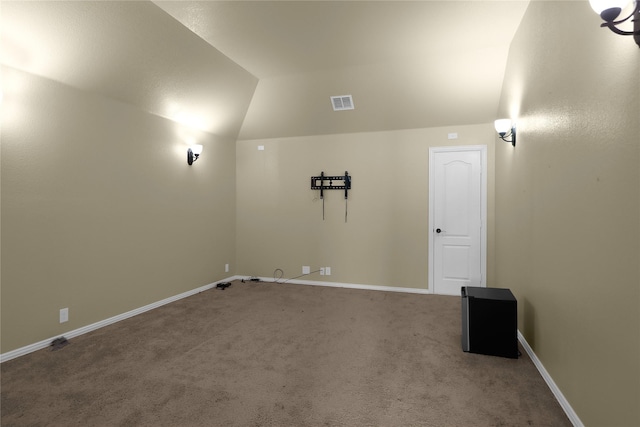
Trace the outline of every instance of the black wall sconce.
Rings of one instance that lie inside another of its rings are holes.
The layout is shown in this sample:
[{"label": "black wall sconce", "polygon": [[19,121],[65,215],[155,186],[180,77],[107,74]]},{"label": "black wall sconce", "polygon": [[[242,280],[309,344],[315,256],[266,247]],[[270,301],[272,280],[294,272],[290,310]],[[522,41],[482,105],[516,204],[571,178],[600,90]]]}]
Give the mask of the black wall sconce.
[{"label": "black wall sconce", "polygon": [[[628,17],[621,19],[617,19],[622,10],[626,8],[630,0],[589,0],[590,5],[595,12],[599,14],[604,21],[600,26],[609,28],[613,32],[620,35],[633,35],[636,43],[640,48],[640,1],[634,0],[634,9]],[[618,26],[630,20],[634,23],[633,27],[633,31],[621,30]]]},{"label": "black wall sconce", "polygon": [[192,165],[199,157],[202,151],[203,147],[202,145],[198,144],[191,146],[187,151],[187,161],[188,165]]},{"label": "black wall sconce", "polygon": [[511,143],[515,148],[516,144],[516,128],[514,123],[513,125],[510,119],[499,119],[494,122],[495,128],[499,136],[503,141]]}]

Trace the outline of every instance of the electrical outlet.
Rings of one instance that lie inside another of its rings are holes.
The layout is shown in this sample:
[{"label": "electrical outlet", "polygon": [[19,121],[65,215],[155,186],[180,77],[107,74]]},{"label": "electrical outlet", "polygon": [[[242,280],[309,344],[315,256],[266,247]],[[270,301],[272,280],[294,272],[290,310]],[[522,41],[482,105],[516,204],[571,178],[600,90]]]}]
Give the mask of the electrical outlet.
[{"label": "electrical outlet", "polygon": [[227,264],[229,263],[225,264],[225,272],[229,272],[229,264]]},{"label": "electrical outlet", "polygon": [[324,275],[331,275],[331,267],[325,267],[324,270]]},{"label": "electrical outlet", "polygon": [[60,309],[59,316],[59,322],[62,323],[67,322],[69,318],[69,309],[67,308],[62,308],[64,309]]},{"label": "electrical outlet", "polygon": [[303,266],[302,269],[302,274],[310,274],[310,266]]},{"label": "electrical outlet", "polygon": [[320,270],[320,274],[321,276],[325,275],[325,268],[321,267]]}]

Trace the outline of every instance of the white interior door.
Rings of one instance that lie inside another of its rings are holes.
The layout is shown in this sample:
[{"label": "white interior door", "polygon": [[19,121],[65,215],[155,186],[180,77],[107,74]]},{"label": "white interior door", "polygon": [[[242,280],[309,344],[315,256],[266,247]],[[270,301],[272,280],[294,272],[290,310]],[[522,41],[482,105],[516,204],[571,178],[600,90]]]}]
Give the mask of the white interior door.
[{"label": "white interior door", "polygon": [[486,146],[472,146],[470,147],[453,147],[431,148],[430,153],[430,219],[429,289],[435,294],[460,295],[461,286],[486,286]]}]

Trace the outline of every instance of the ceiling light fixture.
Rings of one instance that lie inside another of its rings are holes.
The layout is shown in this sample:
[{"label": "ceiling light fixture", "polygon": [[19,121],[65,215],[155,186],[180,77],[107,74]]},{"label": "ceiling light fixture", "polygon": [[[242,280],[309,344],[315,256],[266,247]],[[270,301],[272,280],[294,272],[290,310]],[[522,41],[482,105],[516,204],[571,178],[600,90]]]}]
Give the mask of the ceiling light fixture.
[{"label": "ceiling light fixture", "polygon": [[516,144],[516,128],[514,123],[513,125],[510,119],[498,119],[494,123],[495,128],[499,136],[503,141],[511,143],[515,148]]},{"label": "ceiling light fixture", "polygon": [[197,145],[192,145],[187,151],[187,161],[188,165],[192,165],[199,157],[203,149],[203,146],[199,144],[195,144]]},{"label": "ceiling light fixture", "polygon": [[[609,28],[613,32],[620,35],[633,35],[636,43],[640,48],[640,1],[634,0],[634,8],[630,15],[623,19],[616,20],[623,9],[625,9],[629,3],[629,0],[589,0],[590,5],[595,12],[599,14],[604,21],[600,26]],[[618,28],[619,25],[631,20],[634,24],[633,31],[628,31]]]}]

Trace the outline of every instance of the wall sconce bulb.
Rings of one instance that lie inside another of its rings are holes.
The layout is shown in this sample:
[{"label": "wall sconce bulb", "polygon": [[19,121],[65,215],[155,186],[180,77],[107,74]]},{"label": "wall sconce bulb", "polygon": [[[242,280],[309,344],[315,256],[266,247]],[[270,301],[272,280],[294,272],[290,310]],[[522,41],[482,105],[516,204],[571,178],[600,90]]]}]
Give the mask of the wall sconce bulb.
[{"label": "wall sconce bulb", "polygon": [[499,136],[503,141],[511,143],[515,148],[516,142],[516,128],[514,123],[513,125],[510,119],[499,119],[494,122],[495,129]]},{"label": "wall sconce bulb", "polygon": [[[625,18],[618,19],[619,14],[629,5],[629,0],[589,0],[591,7],[604,21],[600,26],[609,28],[613,32],[620,35],[629,35],[633,36],[636,43],[640,47],[640,0],[634,0],[634,7],[632,13]],[[633,23],[633,30],[631,31],[621,29],[619,26],[628,21]]]},{"label": "wall sconce bulb", "polygon": [[192,165],[199,157],[203,149],[203,145],[198,144],[191,146],[187,151],[187,161],[188,165]]}]

